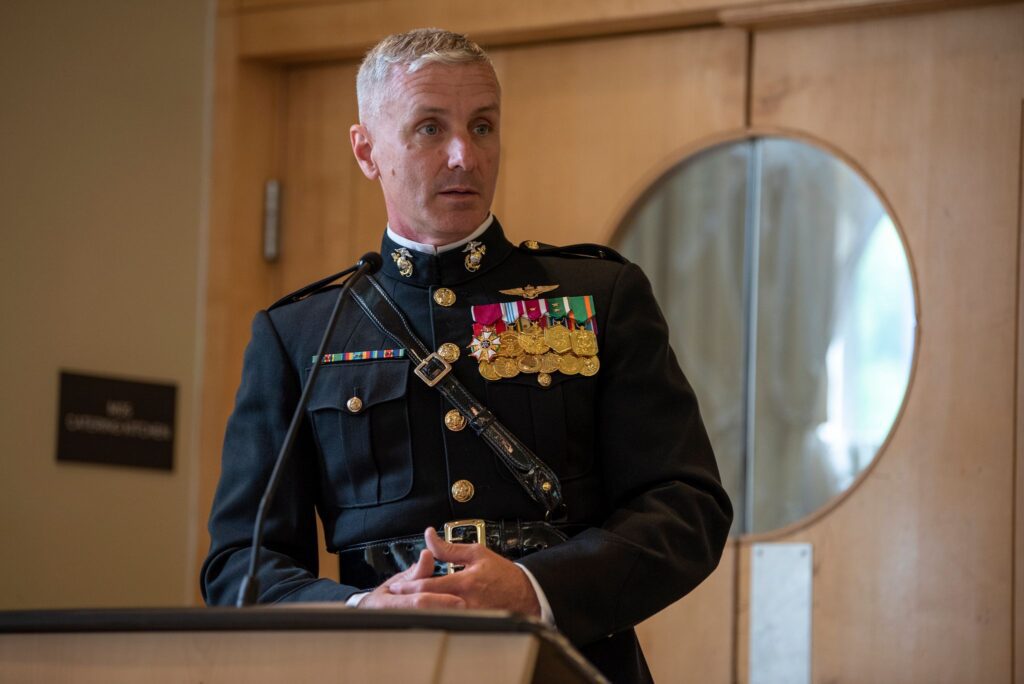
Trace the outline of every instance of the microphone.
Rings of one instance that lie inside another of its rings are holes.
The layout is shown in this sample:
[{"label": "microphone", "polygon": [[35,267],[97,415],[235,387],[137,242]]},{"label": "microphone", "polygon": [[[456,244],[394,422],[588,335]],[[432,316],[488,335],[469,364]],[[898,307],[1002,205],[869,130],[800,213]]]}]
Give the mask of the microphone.
[{"label": "microphone", "polygon": [[359,268],[366,266],[368,270],[364,271],[364,275],[371,275],[379,271],[383,264],[382,256],[379,253],[370,251],[364,254],[359,260],[356,265]]},{"label": "microphone", "polygon": [[384,264],[380,253],[368,252],[361,257],[357,264],[316,285],[324,286],[343,275],[352,274],[343,284],[328,321],[308,379],[303,389],[258,508],[253,531],[251,552],[248,573],[242,580],[236,601],[237,608],[257,604],[259,594],[258,567],[266,514],[275,495],[283,472],[283,467],[291,453],[295,438],[330,340],[343,302],[353,283],[361,277],[377,272]]}]

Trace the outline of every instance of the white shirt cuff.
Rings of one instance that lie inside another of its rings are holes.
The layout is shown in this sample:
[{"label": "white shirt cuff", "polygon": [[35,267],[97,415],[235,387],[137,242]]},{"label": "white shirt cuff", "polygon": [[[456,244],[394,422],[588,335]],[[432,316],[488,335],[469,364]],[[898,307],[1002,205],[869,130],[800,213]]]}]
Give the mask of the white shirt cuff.
[{"label": "white shirt cuff", "polygon": [[358,607],[360,603],[370,592],[358,592],[351,595],[346,601],[346,605],[353,608]]},{"label": "white shirt cuff", "polygon": [[556,626],[553,614],[549,603],[544,592],[533,574],[524,566],[518,563],[514,564],[521,569],[530,582],[534,590],[541,609],[541,620],[552,627]]}]

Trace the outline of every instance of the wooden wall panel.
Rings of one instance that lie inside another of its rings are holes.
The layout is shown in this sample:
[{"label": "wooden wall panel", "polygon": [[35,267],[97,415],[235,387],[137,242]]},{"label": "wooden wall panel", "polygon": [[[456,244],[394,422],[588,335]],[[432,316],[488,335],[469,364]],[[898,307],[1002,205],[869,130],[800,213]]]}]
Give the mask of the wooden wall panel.
[{"label": "wooden wall panel", "polygon": [[1008,0],[558,0],[525,0],[484,3],[468,0],[219,0],[220,12],[238,12],[240,19],[240,52],[247,58],[294,61],[305,61],[359,57],[382,36],[422,26],[440,26],[468,34],[488,48],[511,44],[548,43],[558,40],[715,25],[748,27],[774,26],[869,18],[884,15],[918,12],[953,6],[975,6]]},{"label": "wooden wall panel", "polygon": [[719,568],[702,584],[690,594],[637,626],[637,634],[655,681],[660,683],[725,684],[734,681],[734,617],[736,610],[733,595],[736,576],[737,548],[735,541],[730,541],[724,552]]},{"label": "wooden wall panel", "polygon": [[284,177],[286,189],[278,288],[284,294],[318,278],[346,267],[368,250],[379,250],[382,232],[387,220],[378,183],[367,180],[355,162],[349,141],[349,127],[358,121],[355,88],[356,63],[348,63],[289,69]]},{"label": "wooden wall panel", "polygon": [[522,0],[504,3],[482,3],[475,0],[448,0],[442,3],[419,0],[375,0],[371,2],[334,2],[271,7],[261,11],[243,12],[240,16],[241,52],[248,58],[302,60],[361,56],[367,48],[386,35],[424,26],[438,26],[467,33],[486,46],[520,43],[707,24],[713,21],[717,8],[743,5],[748,0],[558,0]]},{"label": "wooden wall panel", "polygon": [[746,34],[740,30],[718,29],[659,33],[502,50],[494,53],[503,88],[503,161],[495,209],[515,239],[533,238],[554,243],[608,242],[621,217],[653,177],[699,141],[743,128],[746,57]]},{"label": "wooden wall panel", "polygon": [[1020,370],[1024,361],[1024,290],[1024,280],[1021,273],[1021,266],[1024,262],[1024,99],[1021,104],[1019,148],[1020,152],[1019,181],[1020,188],[1018,214],[1018,282],[1017,361],[1015,372],[1017,379],[1016,408],[1015,479],[1014,519],[1014,635],[1014,682],[1024,681],[1024,614],[1024,530],[1024,506],[1021,501],[1021,496],[1024,491],[1024,465],[1021,436],[1024,429],[1024,384],[1020,379]]},{"label": "wooden wall panel", "polygon": [[[1015,5],[758,34],[754,43],[752,124],[795,129],[827,141],[854,159],[883,190],[906,234],[920,294],[920,355],[906,410],[888,449],[858,489],[827,516],[779,540],[812,542],[815,550],[813,681],[997,682],[1011,680],[1013,614],[1013,534],[1019,202],[1021,101],[1024,96],[1024,5]],[[746,680],[746,599],[740,595],[740,678]],[[749,548],[743,553],[741,588],[749,584]]]},{"label": "wooden wall panel", "polygon": [[[281,70],[268,65],[238,61],[235,25],[232,20],[219,20],[216,34],[213,148],[206,309],[206,328],[204,342],[198,493],[200,529],[197,535],[197,573],[210,545],[206,523],[220,471],[220,453],[224,432],[241,374],[242,354],[249,337],[249,324],[254,313],[271,300],[271,268],[261,258],[262,191],[265,180],[278,175],[278,145],[283,77]],[[195,595],[199,601],[198,582]]]}]

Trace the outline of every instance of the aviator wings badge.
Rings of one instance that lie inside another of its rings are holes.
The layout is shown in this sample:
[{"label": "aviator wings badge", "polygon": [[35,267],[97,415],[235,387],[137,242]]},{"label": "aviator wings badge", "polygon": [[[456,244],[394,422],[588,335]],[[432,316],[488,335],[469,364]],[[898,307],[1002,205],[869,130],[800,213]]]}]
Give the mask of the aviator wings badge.
[{"label": "aviator wings badge", "polygon": [[500,293],[512,296],[521,296],[527,299],[534,299],[541,295],[559,288],[558,284],[552,285],[542,285],[538,286],[528,285],[518,288],[499,290]]}]

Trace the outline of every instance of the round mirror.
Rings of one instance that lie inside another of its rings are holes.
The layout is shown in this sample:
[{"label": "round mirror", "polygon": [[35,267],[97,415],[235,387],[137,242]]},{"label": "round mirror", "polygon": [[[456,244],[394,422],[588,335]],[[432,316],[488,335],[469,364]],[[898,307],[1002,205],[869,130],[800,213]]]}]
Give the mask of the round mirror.
[{"label": "round mirror", "polygon": [[721,144],[688,158],[660,178],[635,206],[617,233],[616,248],[645,269],[668,321],[674,349],[697,394],[725,484],[736,507],[735,533],[757,533],[776,529],[807,516],[850,487],[877,456],[901,411],[910,376],[915,346],[916,313],[912,275],[903,240],[880,198],[861,176],[837,156],[799,140],[781,137],[757,137]]}]

